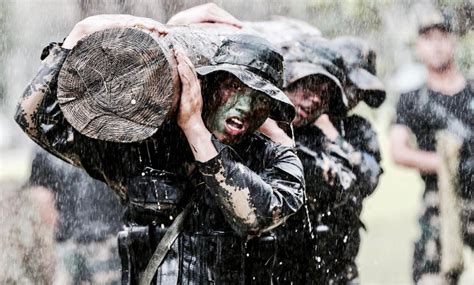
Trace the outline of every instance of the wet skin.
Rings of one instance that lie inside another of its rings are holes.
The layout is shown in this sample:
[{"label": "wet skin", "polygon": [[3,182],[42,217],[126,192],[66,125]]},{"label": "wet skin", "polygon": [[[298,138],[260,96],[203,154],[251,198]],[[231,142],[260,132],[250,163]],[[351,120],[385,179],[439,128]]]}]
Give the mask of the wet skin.
[{"label": "wet skin", "polygon": [[296,116],[293,123],[296,127],[311,124],[319,117],[328,110],[329,100],[329,83],[323,80],[319,80],[311,84],[305,84],[304,81],[300,80],[292,84],[297,84],[294,86],[290,86],[285,92],[295,106],[296,110]]},{"label": "wet skin", "polygon": [[239,142],[245,134],[252,133],[260,127],[269,116],[270,108],[270,100],[267,95],[252,89],[244,84],[234,76],[230,76],[219,84],[216,93],[213,97],[213,102],[211,102],[210,111],[204,120],[209,130],[221,141],[227,144],[231,144]]}]

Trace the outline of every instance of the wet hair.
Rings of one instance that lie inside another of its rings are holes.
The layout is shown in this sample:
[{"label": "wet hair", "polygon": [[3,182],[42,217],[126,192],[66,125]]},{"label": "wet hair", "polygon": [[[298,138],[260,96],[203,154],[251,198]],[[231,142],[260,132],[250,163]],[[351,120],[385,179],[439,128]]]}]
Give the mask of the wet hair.
[{"label": "wet hair", "polygon": [[418,35],[422,35],[434,29],[437,29],[443,32],[448,33],[452,33],[452,30],[449,25],[441,23],[439,24],[437,24],[423,27],[418,30]]}]

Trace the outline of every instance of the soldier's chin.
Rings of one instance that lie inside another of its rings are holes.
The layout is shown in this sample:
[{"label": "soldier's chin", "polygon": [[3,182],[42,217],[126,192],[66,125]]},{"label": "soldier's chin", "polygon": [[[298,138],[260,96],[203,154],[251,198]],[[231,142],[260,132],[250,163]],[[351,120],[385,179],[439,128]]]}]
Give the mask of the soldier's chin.
[{"label": "soldier's chin", "polygon": [[297,116],[296,116],[292,122],[292,124],[296,127],[298,127],[302,125],[303,119],[301,117]]},{"label": "soldier's chin", "polygon": [[227,133],[213,133],[217,139],[223,143],[231,145],[239,142],[242,140],[243,134],[236,135],[232,135]]}]

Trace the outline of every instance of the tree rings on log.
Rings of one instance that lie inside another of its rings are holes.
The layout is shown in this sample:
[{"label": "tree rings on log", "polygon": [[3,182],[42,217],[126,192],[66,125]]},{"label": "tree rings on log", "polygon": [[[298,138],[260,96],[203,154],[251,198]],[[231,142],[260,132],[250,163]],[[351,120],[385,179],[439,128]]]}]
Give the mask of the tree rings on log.
[{"label": "tree rings on log", "polygon": [[168,48],[163,46],[156,35],[137,29],[116,28],[97,32],[87,37],[78,43],[69,54],[60,72],[58,80],[58,101],[66,119],[74,128],[82,134],[95,139],[117,142],[134,142],[143,140],[154,134],[164,121],[175,112],[178,90],[173,86],[179,86],[179,79],[176,72],[174,58]]}]

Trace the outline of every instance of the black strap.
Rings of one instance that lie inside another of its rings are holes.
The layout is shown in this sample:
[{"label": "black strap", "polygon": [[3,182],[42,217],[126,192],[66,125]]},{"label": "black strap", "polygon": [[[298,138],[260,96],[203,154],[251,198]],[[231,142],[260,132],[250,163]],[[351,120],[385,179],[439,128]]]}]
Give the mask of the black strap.
[{"label": "black strap", "polygon": [[176,239],[183,230],[184,221],[190,212],[193,204],[191,200],[186,206],[182,212],[176,217],[174,221],[171,225],[167,230],[157,246],[143,274],[139,284],[142,285],[149,285],[151,282],[159,266],[160,266],[170,249]]}]

